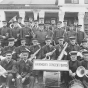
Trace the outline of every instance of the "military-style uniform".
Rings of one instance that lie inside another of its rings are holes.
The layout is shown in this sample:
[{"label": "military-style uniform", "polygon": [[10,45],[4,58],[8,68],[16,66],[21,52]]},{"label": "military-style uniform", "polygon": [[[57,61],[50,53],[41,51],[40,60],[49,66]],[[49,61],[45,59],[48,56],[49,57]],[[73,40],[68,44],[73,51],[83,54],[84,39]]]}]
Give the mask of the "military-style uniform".
[{"label": "military-style uniform", "polygon": [[[8,63],[8,60],[6,58],[4,61],[3,59],[0,63],[1,66],[8,72],[9,72],[6,77],[5,79],[3,76],[0,76],[0,83],[6,82],[7,86],[10,87],[12,82],[13,77],[15,80],[16,76],[17,70],[16,64],[17,65],[15,60],[11,59]],[[10,53],[10,51],[5,52],[8,53]]]},{"label": "military-style uniform", "polygon": [[80,50],[80,46],[77,44],[76,43],[76,42],[75,43],[75,44],[71,44],[71,41],[75,41],[76,41],[76,39],[74,36],[71,36],[70,39],[70,44],[69,42],[68,46],[66,50],[67,52],[74,51],[79,51]]},{"label": "military-style uniform", "polygon": [[[5,55],[5,54],[8,50],[12,51],[12,55],[14,60],[18,59],[17,58],[15,49],[17,48],[13,45],[12,46],[8,44],[8,46],[5,46],[3,49],[3,55]],[[10,38],[9,37],[8,42],[14,42],[14,38]]]},{"label": "military-style uniform", "polygon": [[[80,31],[82,30],[77,30],[77,43],[80,44],[81,44],[81,43],[85,36],[84,32]],[[83,25],[79,25],[77,26],[81,29],[80,27]]]},{"label": "military-style uniform", "polygon": [[[56,55],[55,52],[52,53],[52,55],[50,55],[49,57],[48,56],[46,56],[47,53],[54,51],[55,49],[53,45],[50,44],[50,45],[45,45],[42,47],[42,49],[41,49],[42,51],[41,51],[41,58],[43,59],[44,58],[46,57],[46,59],[51,59],[51,60],[55,60],[56,58],[55,58]],[[46,40],[45,41],[51,40],[51,38],[46,38]],[[50,57],[50,58],[49,58]]]},{"label": "military-style uniform", "polygon": [[[24,82],[21,84],[25,85],[29,84],[29,87],[32,88],[33,88],[34,82],[34,77],[32,75],[32,62],[26,59],[21,59],[21,60],[17,62],[18,70],[18,74],[23,78],[21,79],[25,78]],[[27,51],[23,50],[22,53],[27,53],[25,52],[30,53]]]},{"label": "military-style uniform", "polygon": [[3,46],[7,46],[8,44],[8,38],[12,37],[11,30],[12,29],[6,26],[3,26],[1,29],[1,34],[3,37]]}]

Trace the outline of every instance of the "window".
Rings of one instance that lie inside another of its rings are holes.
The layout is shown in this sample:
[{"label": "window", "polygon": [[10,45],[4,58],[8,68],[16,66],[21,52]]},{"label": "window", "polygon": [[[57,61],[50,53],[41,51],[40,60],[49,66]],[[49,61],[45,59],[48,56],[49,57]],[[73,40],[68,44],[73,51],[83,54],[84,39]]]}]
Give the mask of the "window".
[{"label": "window", "polygon": [[85,4],[88,4],[88,0],[84,0]]},{"label": "window", "polygon": [[79,0],[65,0],[65,3],[68,4],[78,4],[79,2]]}]

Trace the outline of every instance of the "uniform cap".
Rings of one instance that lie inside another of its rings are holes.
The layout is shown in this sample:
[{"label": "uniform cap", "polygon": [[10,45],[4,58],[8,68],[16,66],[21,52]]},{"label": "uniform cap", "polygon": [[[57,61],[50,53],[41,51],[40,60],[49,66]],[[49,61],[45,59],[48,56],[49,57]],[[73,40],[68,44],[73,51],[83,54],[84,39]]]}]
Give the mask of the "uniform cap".
[{"label": "uniform cap", "polygon": [[68,54],[73,55],[77,55],[78,51],[72,51]]},{"label": "uniform cap", "polygon": [[25,35],[25,38],[29,37],[29,35]]},{"label": "uniform cap", "polygon": [[72,36],[68,38],[71,40],[75,40],[76,39],[75,36]]},{"label": "uniform cap", "polygon": [[43,26],[45,24],[43,23],[39,23],[39,26]]},{"label": "uniform cap", "polygon": [[8,41],[14,41],[16,39],[12,38],[9,38]]},{"label": "uniform cap", "polygon": [[38,20],[34,20],[34,22],[38,22]]},{"label": "uniform cap", "polygon": [[6,54],[10,54],[8,53],[12,54],[12,52],[13,51],[9,50],[4,53]]},{"label": "uniform cap", "polygon": [[57,37],[57,39],[64,39],[64,37],[62,35],[61,37]]},{"label": "uniform cap", "polygon": [[83,38],[82,43],[86,43],[87,41],[88,40],[84,39]]},{"label": "uniform cap", "polygon": [[22,17],[18,17],[18,19],[22,19]]},{"label": "uniform cap", "polygon": [[22,53],[29,53],[31,51],[28,49],[26,50],[22,50]]},{"label": "uniform cap", "polygon": [[58,21],[57,25],[58,24],[61,24],[62,22],[63,21]]},{"label": "uniform cap", "polygon": [[51,40],[51,37],[46,37],[45,41],[46,40]]},{"label": "uniform cap", "polygon": [[24,20],[24,22],[30,22],[28,20]]},{"label": "uniform cap", "polygon": [[4,20],[3,20],[2,22],[8,22]]},{"label": "uniform cap", "polygon": [[81,27],[83,25],[77,25],[77,27]]},{"label": "uniform cap", "polygon": [[85,50],[81,53],[84,55],[88,55],[88,50]]},{"label": "uniform cap", "polygon": [[46,21],[45,24],[50,24],[50,21]]},{"label": "uniform cap", "polygon": [[67,22],[67,20],[62,21],[65,22]]}]

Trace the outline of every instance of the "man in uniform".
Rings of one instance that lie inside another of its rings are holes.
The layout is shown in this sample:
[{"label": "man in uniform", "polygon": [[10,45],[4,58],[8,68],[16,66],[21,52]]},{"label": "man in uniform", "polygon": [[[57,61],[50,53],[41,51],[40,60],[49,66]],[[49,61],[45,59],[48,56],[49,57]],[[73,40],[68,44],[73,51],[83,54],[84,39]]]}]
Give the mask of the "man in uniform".
[{"label": "man in uniform", "polygon": [[3,50],[3,54],[4,56],[5,52],[9,50],[12,51],[12,55],[14,60],[16,60],[16,52],[15,51],[16,47],[14,46],[15,40],[14,38],[9,38],[8,41],[8,46],[5,46]]},{"label": "man in uniform", "polygon": [[62,22],[60,20],[57,24],[57,29],[54,31],[53,38],[57,44],[57,37],[61,37],[64,36],[64,30],[60,27],[62,26]]},{"label": "man in uniform", "polygon": [[21,27],[25,27],[24,26],[22,23],[22,17],[18,17],[18,22]]},{"label": "man in uniform", "polygon": [[2,21],[3,23],[3,27],[1,29],[1,34],[3,38],[3,46],[7,46],[8,44],[8,38],[12,37],[11,36],[11,30],[8,26],[7,28],[7,22],[6,21]]},{"label": "man in uniform", "polygon": [[20,27],[18,26],[18,22],[16,21],[14,21],[14,28],[12,30],[12,37],[15,38],[15,46],[19,46],[20,44]]},{"label": "man in uniform", "polygon": [[[17,64],[18,68],[18,77],[17,77],[19,81],[20,77],[22,79],[21,83],[22,81],[23,88],[25,88],[23,87],[28,85],[28,87],[26,88],[33,88],[34,84],[34,78],[32,74],[32,62],[28,59],[29,55],[29,51],[23,50],[22,52],[22,56],[23,56],[21,60],[17,62],[18,66]],[[19,84],[18,85],[19,87]]]},{"label": "man in uniform", "polygon": [[76,43],[76,39],[75,36],[71,36],[70,38],[69,36],[70,42],[70,44],[69,42],[67,49],[65,50],[69,53],[71,51],[79,51],[80,49],[79,45]]},{"label": "man in uniform", "polygon": [[[2,60],[0,63],[0,64],[6,71],[6,73],[2,74],[0,77],[0,83],[6,82],[6,88],[11,88],[11,85],[12,81],[15,81],[11,79],[15,79],[16,77],[17,69],[16,65],[17,65],[15,60],[12,59],[12,51],[6,51],[6,56],[5,54],[6,59]],[[6,76],[6,74],[7,74],[7,75]]]},{"label": "man in uniform", "polygon": [[52,40],[51,39],[50,37],[49,37],[45,39],[45,43],[47,44],[42,47],[41,56],[42,59],[46,59],[46,60],[48,59],[53,60],[57,58],[55,58],[56,54],[55,56],[55,50],[56,50],[53,45],[51,45]]},{"label": "man in uniform", "polygon": [[78,67],[82,65],[81,64],[77,57],[78,52],[76,51],[72,51],[69,53],[70,55],[69,61],[70,59],[69,64],[69,70],[70,68],[69,72],[69,76],[71,77],[68,77],[69,81],[73,80],[73,76],[74,77],[77,79],[81,79],[77,76],[76,72]]},{"label": "man in uniform", "polygon": [[82,25],[78,25],[77,28],[77,43],[80,44],[81,44],[81,43],[85,36],[83,31],[81,31]]},{"label": "man in uniform", "polygon": [[32,32],[30,27],[28,25],[28,21],[26,20],[24,21],[25,25],[24,27],[20,29],[20,36],[21,38],[25,38],[25,34],[26,35],[32,36]]},{"label": "man in uniform", "polygon": [[21,45],[16,48],[16,53],[18,58],[19,56],[22,52],[24,50],[28,50],[30,53],[29,46],[26,46],[26,42],[25,38],[22,38],[21,41]]},{"label": "man in uniform", "polygon": [[[58,43],[55,47],[56,48],[56,52],[54,53],[56,53],[56,57],[58,60],[58,57],[65,46],[64,45],[64,37],[59,37],[58,39],[57,37]],[[62,59],[66,60],[64,59],[66,59],[65,55]]]},{"label": "man in uniform", "polygon": [[41,24],[40,22],[38,31],[35,32],[35,36],[41,45],[42,47],[45,43],[44,42],[47,35],[47,33],[44,28],[44,24]]},{"label": "man in uniform", "polygon": [[[85,50],[82,52],[83,58],[82,62],[81,60],[81,65],[86,69],[86,73],[87,75],[88,73],[88,50]],[[88,77],[87,79],[86,75],[83,77],[83,83],[85,87],[86,88],[88,87]]]}]

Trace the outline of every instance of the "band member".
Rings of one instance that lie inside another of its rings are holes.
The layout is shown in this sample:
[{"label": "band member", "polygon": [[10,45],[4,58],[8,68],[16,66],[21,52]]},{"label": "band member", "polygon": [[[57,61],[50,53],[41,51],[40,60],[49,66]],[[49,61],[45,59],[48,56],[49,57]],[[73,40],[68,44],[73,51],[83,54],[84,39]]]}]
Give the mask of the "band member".
[{"label": "band member", "polygon": [[79,52],[75,51],[72,51],[69,53],[70,55],[69,61],[70,59],[69,64],[69,77],[70,75],[69,79],[72,80],[75,78],[79,79],[79,78],[76,74],[77,68],[82,65],[81,64],[78,60],[77,55],[77,53]]},{"label": "band member", "polygon": [[74,51],[79,51],[80,49],[79,45],[76,43],[76,40],[75,36],[71,36],[70,38],[70,42],[66,50],[67,52]]},{"label": "band member", "polygon": [[45,39],[45,43],[47,44],[42,47],[41,56],[42,59],[49,59],[54,60],[56,55],[55,54],[55,50],[54,46],[51,45],[52,39],[51,41],[51,37],[50,39],[49,37]]},{"label": "band member", "polygon": [[6,74],[5,72],[4,74],[0,76],[0,83],[5,83],[6,81],[6,85],[7,87],[5,88],[10,88],[11,84],[14,80],[12,80],[16,78],[17,69],[16,65],[17,65],[15,60],[12,59],[12,51],[6,51],[6,56],[5,54],[6,59],[2,60],[0,63],[0,65],[6,70]]},{"label": "band member", "polygon": [[[30,46],[30,51],[31,57],[37,50],[41,49],[41,48],[40,44],[39,44],[37,39],[35,38],[33,38],[32,40],[32,44],[34,44]],[[41,59],[41,53],[39,52],[37,52],[36,57],[35,55],[36,59]]]},{"label": "band member", "polygon": [[18,22],[21,27],[25,27],[24,26],[22,23],[22,17],[18,17]]},{"label": "band member", "polygon": [[16,47],[14,46],[15,40],[14,38],[9,38],[8,41],[8,46],[5,46],[3,50],[3,54],[4,56],[5,52],[9,50],[12,51],[12,55],[13,59],[17,60],[16,59],[16,52],[15,51]]},{"label": "band member", "polygon": [[[56,48],[56,52],[54,53],[56,53],[56,57],[58,60],[58,57],[63,49],[64,47],[64,37],[59,37],[58,39],[57,37],[58,43],[55,47]],[[62,59],[67,59],[65,57]]]},{"label": "band member", "polygon": [[41,45],[42,47],[45,43],[44,42],[47,35],[47,33],[44,28],[44,24],[41,24],[40,22],[39,27],[39,31],[38,29],[35,33],[35,35],[37,39]]},{"label": "band member", "polygon": [[65,31],[67,31],[65,32],[69,31],[69,27],[67,25],[67,20],[64,20],[63,23],[64,27],[63,25]]},{"label": "band member", "polygon": [[[29,53],[29,52],[25,50],[22,51],[22,56],[23,56],[21,60],[17,62],[18,66],[17,64],[18,68],[18,79],[21,78],[22,78],[22,82],[23,86],[28,85],[29,85],[29,88],[33,88],[34,84],[34,77],[32,75],[32,63],[29,59],[28,61]],[[18,83],[18,85],[19,85],[19,84]]]},{"label": "band member", "polygon": [[80,46],[80,51],[84,50],[88,50],[87,44],[87,40],[85,39],[83,39]]},{"label": "band member", "polygon": [[20,29],[20,36],[21,38],[25,38],[25,34],[26,35],[32,36],[31,28],[29,28],[28,24],[29,26],[29,24],[27,20],[24,21],[25,25],[24,27]]},{"label": "band member", "polygon": [[16,51],[18,58],[21,52],[22,53],[23,50],[28,50],[30,53],[29,46],[26,46],[26,42],[25,38],[22,38],[21,41],[21,45],[16,48]]},{"label": "band member", "polygon": [[78,25],[77,28],[77,43],[80,44],[81,44],[82,40],[84,39],[85,35],[83,31],[81,31],[82,25]]},{"label": "band member", "polygon": [[57,37],[61,37],[64,36],[64,30],[60,27],[62,26],[62,22],[60,20],[57,24],[57,29],[54,31],[53,38],[57,44]]},{"label": "band member", "polygon": [[83,61],[82,59],[81,64],[85,69],[87,71],[83,71],[86,72],[86,73],[83,78],[83,83],[85,87],[86,88],[88,87],[88,79],[86,75],[88,74],[88,50],[84,50],[82,53],[83,57]]},{"label": "band member", "polygon": [[7,26],[7,22],[5,21],[3,21],[3,27],[1,29],[1,34],[3,38],[3,46],[7,46],[8,44],[8,38],[10,38],[12,36],[11,31],[12,30],[8,27]]}]

